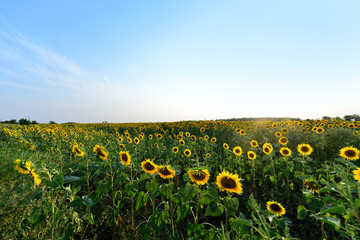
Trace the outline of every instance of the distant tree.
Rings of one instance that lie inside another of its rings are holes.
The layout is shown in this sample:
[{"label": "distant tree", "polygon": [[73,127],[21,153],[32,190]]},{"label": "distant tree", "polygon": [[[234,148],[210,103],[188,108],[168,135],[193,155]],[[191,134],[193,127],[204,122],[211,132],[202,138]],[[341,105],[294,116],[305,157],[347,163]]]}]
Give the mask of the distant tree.
[{"label": "distant tree", "polygon": [[344,118],[346,121],[359,121],[360,120],[360,116],[357,114],[354,114],[350,115],[345,115]]},{"label": "distant tree", "polygon": [[49,121],[49,124],[57,124],[57,123],[53,121]]},{"label": "distant tree", "polygon": [[27,120],[29,119],[22,118],[19,120],[19,124],[22,125],[27,125],[31,124],[31,121]]},{"label": "distant tree", "polygon": [[325,120],[331,120],[331,117],[327,116],[323,116],[322,119]]},{"label": "distant tree", "polygon": [[17,124],[18,123],[16,119],[12,119],[9,121],[7,121],[8,123],[13,124]]},{"label": "distant tree", "polygon": [[40,124],[35,120],[33,120],[32,122],[31,120],[31,124]]}]

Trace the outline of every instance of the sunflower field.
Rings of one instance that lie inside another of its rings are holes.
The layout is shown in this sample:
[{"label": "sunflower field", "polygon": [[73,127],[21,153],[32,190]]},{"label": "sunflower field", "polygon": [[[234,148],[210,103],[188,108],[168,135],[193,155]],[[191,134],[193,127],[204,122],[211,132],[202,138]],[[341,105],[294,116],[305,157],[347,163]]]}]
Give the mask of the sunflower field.
[{"label": "sunflower field", "polygon": [[0,125],[0,239],[359,239],[360,231],[360,165],[359,161],[360,133],[360,122],[339,119],[321,120],[296,120],[284,119],[280,121],[193,121],[149,123],[45,124],[23,126],[7,124]]}]

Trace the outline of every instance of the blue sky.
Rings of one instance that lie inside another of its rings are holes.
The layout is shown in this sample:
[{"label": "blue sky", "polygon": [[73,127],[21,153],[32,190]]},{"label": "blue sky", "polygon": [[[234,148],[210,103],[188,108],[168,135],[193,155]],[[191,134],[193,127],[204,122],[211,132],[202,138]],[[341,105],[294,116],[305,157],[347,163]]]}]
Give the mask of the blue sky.
[{"label": "blue sky", "polygon": [[244,117],[284,117],[319,118],[323,116],[342,117],[347,114],[360,113],[360,29],[360,1],[305,0],[301,1],[214,1],[210,0],[158,1],[6,1],[0,0],[0,120],[27,118],[41,122],[138,122],[218,119]]}]

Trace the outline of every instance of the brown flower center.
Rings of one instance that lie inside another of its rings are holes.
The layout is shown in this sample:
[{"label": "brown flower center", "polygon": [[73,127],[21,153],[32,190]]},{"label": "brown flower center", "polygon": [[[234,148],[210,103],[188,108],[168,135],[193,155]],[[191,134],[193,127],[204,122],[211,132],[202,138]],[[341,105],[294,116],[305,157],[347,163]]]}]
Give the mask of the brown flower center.
[{"label": "brown flower center", "polygon": [[160,172],[161,174],[166,176],[171,175],[171,172],[167,169],[169,168],[165,167],[161,169]]},{"label": "brown flower center", "polygon": [[150,162],[146,162],[144,165],[144,168],[149,171],[151,171],[155,169],[155,168]]},{"label": "brown flower center", "polygon": [[280,212],[281,210],[280,206],[277,204],[271,204],[270,207],[271,210],[275,212]]},{"label": "brown flower center", "polygon": [[345,156],[346,156],[350,158],[355,157],[356,156],[356,152],[354,150],[350,149],[348,150],[347,150],[344,152]]},{"label": "brown flower center", "polygon": [[122,153],[121,155],[121,159],[123,162],[127,162],[128,160],[128,158],[127,154]]},{"label": "brown flower center", "polygon": [[236,187],[236,182],[232,179],[228,177],[223,177],[220,182],[221,182],[221,184],[224,188],[231,189],[235,189]]},{"label": "brown flower center", "polygon": [[192,178],[193,178],[198,181],[203,181],[205,179],[206,175],[203,171],[196,171],[192,173],[191,174]]},{"label": "brown flower center", "polygon": [[306,153],[310,151],[310,150],[307,146],[303,146],[300,148],[302,152]]}]

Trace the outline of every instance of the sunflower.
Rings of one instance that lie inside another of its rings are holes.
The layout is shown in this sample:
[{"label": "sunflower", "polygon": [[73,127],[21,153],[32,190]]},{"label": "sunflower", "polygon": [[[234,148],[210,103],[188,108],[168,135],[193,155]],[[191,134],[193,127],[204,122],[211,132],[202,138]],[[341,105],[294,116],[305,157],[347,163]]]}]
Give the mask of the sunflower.
[{"label": "sunflower", "polygon": [[352,171],[354,175],[354,177],[353,175],[354,179],[360,183],[360,167],[356,168],[358,169]]},{"label": "sunflower", "polygon": [[156,134],[156,136],[159,140],[162,139],[162,134],[158,134],[160,133]]},{"label": "sunflower", "polygon": [[191,156],[191,150],[189,149],[185,149],[184,151],[184,155],[187,157]]},{"label": "sunflower", "polygon": [[190,137],[190,133],[188,132],[186,132],[185,135],[186,137]]},{"label": "sunflower", "polygon": [[288,129],[284,128],[281,128],[281,131],[285,134],[287,134],[288,133]]},{"label": "sunflower", "polygon": [[108,156],[108,154],[105,150],[103,146],[97,145],[96,144],[93,150],[93,152],[97,153],[97,154],[101,159],[106,160]]},{"label": "sunflower", "polygon": [[281,137],[282,135],[282,133],[277,131],[276,133],[275,131],[275,136],[277,137]]},{"label": "sunflower", "polygon": [[73,146],[72,151],[76,153],[77,156],[84,156],[84,152],[82,152],[80,148],[79,148],[77,144],[73,144],[75,145]]},{"label": "sunflower", "polygon": [[252,140],[250,143],[251,146],[255,148],[256,147],[258,146],[258,142],[256,140]]},{"label": "sunflower", "polygon": [[246,135],[246,131],[242,129],[242,131],[241,129],[239,133],[242,135]]},{"label": "sunflower", "polygon": [[297,150],[300,154],[305,156],[309,155],[313,152],[313,148],[308,144],[299,144],[297,148]]},{"label": "sunflower", "polygon": [[132,143],[132,139],[131,138],[127,138],[127,141],[129,144]]},{"label": "sunflower", "polygon": [[196,136],[195,135],[191,135],[191,140],[195,141],[196,140]]},{"label": "sunflower", "polygon": [[309,190],[315,193],[318,193],[319,192],[319,188],[316,183],[308,179],[307,178],[304,182],[305,187]]},{"label": "sunflower", "polygon": [[221,191],[225,191],[225,190],[229,192],[242,193],[243,187],[242,189],[242,185],[240,182],[241,178],[239,178],[237,174],[231,174],[227,171],[223,170],[223,172],[218,175],[217,178],[217,184],[220,190]]},{"label": "sunflower", "polygon": [[233,148],[233,151],[236,156],[240,156],[242,154],[242,150],[240,146],[237,146]]},{"label": "sunflower", "polygon": [[200,132],[204,132],[205,130],[204,126],[203,128],[202,126],[200,129]]},{"label": "sunflower", "polygon": [[125,147],[125,145],[123,144],[121,144],[119,145],[120,149],[124,149]]},{"label": "sunflower", "polygon": [[152,135],[151,133],[148,137],[150,140],[154,137]]},{"label": "sunflower", "polygon": [[185,142],[182,138],[180,141],[179,139],[179,144],[182,146],[186,145],[185,144]]},{"label": "sunflower", "polygon": [[286,157],[291,155],[291,150],[290,149],[286,147],[283,147],[279,150],[282,155]]},{"label": "sunflower", "polygon": [[170,167],[172,166],[169,165],[165,166],[158,166],[156,167],[156,171],[160,176],[160,177],[164,179],[173,178],[175,175],[175,171]]},{"label": "sunflower", "polygon": [[282,137],[279,139],[279,143],[283,145],[286,145],[288,142],[288,138],[286,137]]},{"label": "sunflower", "polygon": [[256,153],[253,151],[248,151],[247,154],[249,159],[253,160],[256,159]]},{"label": "sunflower", "polygon": [[172,150],[175,154],[176,153],[179,151],[179,148],[177,147],[173,147]]},{"label": "sunflower", "polygon": [[268,201],[267,204],[267,210],[274,214],[278,216],[280,216],[286,213],[286,210],[285,209],[281,204],[274,201]]},{"label": "sunflower", "polygon": [[127,166],[129,165],[131,161],[131,157],[128,151],[124,152],[126,151],[120,151],[119,153],[121,162],[125,165]]},{"label": "sunflower", "polygon": [[153,163],[150,159],[147,159],[141,163],[141,166],[144,171],[148,173],[153,174],[157,171],[156,170],[157,165]]},{"label": "sunflower", "polygon": [[225,149],[229,149],[229,145],[227,143],[223,143],[223,148]]},{"label": "sunflower", "polygon": [[212,137],[210,141],[213,143],[215,143],[217,141],[216,137]]},{"label": "sunflower", "polygon": [[316,133],[320,134],[324,132],[324,128],[320,127],[319,127],[317,128],[316,129]]},{"label": "sunflower", "polygon": [[189,170],[187,173],[189,174],[191,181],[192,181],[199,185],[203,185],[208,182],[210,175],[207,169],[203,169],[201,170]]},{"label": "sunflower", "polygon": [[210,153],[206,153],[206,157],[209,158],[211,157],[211,154]]},{"label": "sunflower", "polygon": [[263,152],[268,155],[272,153],[271,152],[273,151],[273,148],[271,144],[269,143],[264,143],[263,146]]},{"label": "sunflower", "polygon": [[351,160],[355,160],[359,159],[359,150],[356,148],[349,146],[347,147],[345,147],[340,150],[340,156],[346,159]]},{"label": "sunflower", "polygon": [[134,143],[137,144],[139,144],[140,140],[136,137],[134,139]]},{"label": "sunflower", "polygon": [[204,140],[208,140],[209,138],[208,134],[207,136],[206,134],[204,137]]}]

